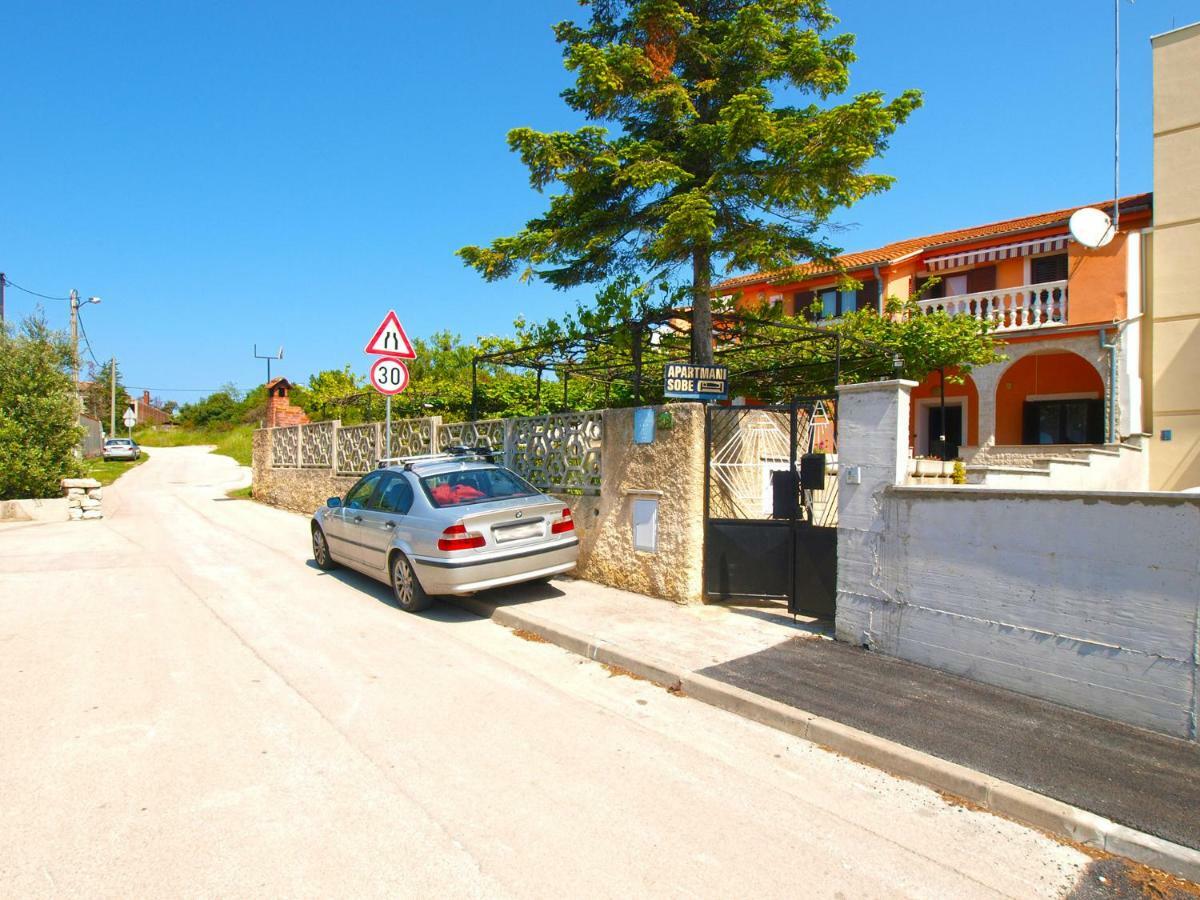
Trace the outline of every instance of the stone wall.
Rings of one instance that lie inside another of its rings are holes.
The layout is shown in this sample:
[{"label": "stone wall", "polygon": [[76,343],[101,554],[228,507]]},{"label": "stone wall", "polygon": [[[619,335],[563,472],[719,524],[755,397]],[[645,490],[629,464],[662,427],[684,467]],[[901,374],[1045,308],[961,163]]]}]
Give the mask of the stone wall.
[{"label": "stone wall", "polygon": [[253,478],[253,494],[256,499],[278,506],[310,515],[331,496],[343,496],[360,476],[337,476],[331,469],[311,468],[273,468],[271,464],[271,432],[267,428],[254,431],[252,464]]},{"label": "stone wall", "polygon": [[[653,407],[655,414],[670,413],[671,428],[657,427],[653,444],[633,444],[634,409],[604,410],[601,496],[567,498],[581,535],[581,558],[578,574],[588,580],[681,603],[703,603],[704,408],[700,403],[679,403]],[[658,503],[657,547],[654,553],[634,549],[632,511],[634,498],[656,499]]]},{"label": "stone wall", "polygon": [[[702,603],[703,538],[704,408],[700,403],[678,403],[652,408],[659,422],[653,444],[633,444],[633,409],[604,410],[601,417],[600,493],[555,493],[572,511],[581,544],[578,576],[597,582],[682,603]],[[306,467],[275,468],[272,464],[272,432],[262,428],[253,434],[253,488],[256,499],[309,515],[330,496],[343,496],[359,476],[337,476],[332,468]],[[632,511],[634,498],[655,499],[658,504],[656,551],[634,550]],[[661,415],[669,412],[670,428]]]},{"label": "stone wall", "polygon": [[836,631],[839,640],[1181,738],[1196,740],[1200,705],[1200,646],[1200,496],[1173,493],[1009,490],[984,487],[907,487],[903,484],[909,381],[842,387],[840,413],[841,493]]}]

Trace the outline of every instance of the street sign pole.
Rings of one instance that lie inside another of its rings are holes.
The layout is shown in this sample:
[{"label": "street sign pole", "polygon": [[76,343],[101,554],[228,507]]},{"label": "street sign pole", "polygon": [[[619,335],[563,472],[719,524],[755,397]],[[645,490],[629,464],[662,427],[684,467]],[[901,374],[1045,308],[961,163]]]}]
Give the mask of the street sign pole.
[{"label": "street sign pole", "polygon": [[392,426],[392,396],[404,390],[409,383],[409,373],[403,361],[417,358],[416,354],[394,310],[390,310],[364,349],[367,354],[379,356],[370,368],[370,380],[373,387],[385,396],[385,441],[381,458],[390,459]]}]

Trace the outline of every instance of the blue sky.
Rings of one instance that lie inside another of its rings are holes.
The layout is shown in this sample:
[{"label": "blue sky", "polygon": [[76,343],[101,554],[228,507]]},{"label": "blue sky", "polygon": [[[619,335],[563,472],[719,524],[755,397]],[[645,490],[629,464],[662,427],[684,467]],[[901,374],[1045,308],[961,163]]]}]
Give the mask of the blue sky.
[{"label": "blue sky", "polygon": [[[118,356],[126,384],[186,402],[229,380],[248,388],[264,378],[251,347],[287,347],[280,373],[295,377],[347,363],[366,373],[362,347],[389,306],[415,337],[447,328],[465,335],[508,333],[517,314],[543,320],[592,295],[512,282],[487,284],[452,255],[456,248],[514,232],[544,205],[504,143],[510,127],[569,128],[578,124],[557,96],[568,82],[549,25],[581,12],[574,0],[531,2],[376,3],[261,0],[254,2],[0,2],[5,34],[0,102],[5,130],[0,145],[0,270],[23,286],[63,297],[72,286],[105,302],[85,309],[86,329],[98,357]],[[927,99],[875,168],[900,178],[894,190],[840,214],[837,242],[847,249],[868,248],[897,238],[1103,199],[1112,188],[1112,7],[1106,0],[1007,0],[991,3],[832,0],[843,29],[859,35],[851,91],[923,89]],[[1200,18],[1196,0],[1142,0],[1122,7],[1122,193],[1151,189],[1150,36]],[[66,303],[37,300],[10,287],[6,307],[14,319],[42,302],[51,321],[66,326]]]}]

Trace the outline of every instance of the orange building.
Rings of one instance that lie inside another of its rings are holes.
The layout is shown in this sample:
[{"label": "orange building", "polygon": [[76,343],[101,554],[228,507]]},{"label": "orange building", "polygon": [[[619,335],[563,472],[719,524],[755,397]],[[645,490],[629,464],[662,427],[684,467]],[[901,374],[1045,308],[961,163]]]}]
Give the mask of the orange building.
[{"label": "orange building", "polygon": [[[960,384],[946,380],[945,458],[1002,456],[1005,449],[1042,445],[1113,443],[1142,432],[1141,325],[1146,244],[1142,239],[1152,220],[1152,195],[1142,194],[1120,200],[1120,231],[1101,249],[1089,249],[1072,240],[1066,223],[1076,207],[901,241],[873,250],[842,255],[834,266],[805,264],[787,270],[736,277],[720,283],[715,292],[744,308],[778,303],[788,315],[805,314],[817,304],[816,319],[833,319],[848,310],[882,309],[887,297],[906,298],[935,275],[941,281],[920,291],[922,308],[989,319],[1004,345],[1005,362],[974,369]],[[909,440],[914,456],[942,456],[940,378],[936,372],[913,391]],[[842,272],[863,285],[857,290],[839,290]],[[1112,215],[1112,202],[1095,205]]]}]

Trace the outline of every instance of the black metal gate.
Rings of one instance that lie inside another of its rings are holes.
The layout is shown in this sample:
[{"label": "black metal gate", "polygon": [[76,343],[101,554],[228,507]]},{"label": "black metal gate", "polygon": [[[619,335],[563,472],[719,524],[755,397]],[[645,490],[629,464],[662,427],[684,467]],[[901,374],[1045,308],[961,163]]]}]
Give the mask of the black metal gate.
[{"label": "black metal gate", "polygon": [[834,397],[803,398],[788,405],[728,407],[709,406],[706,419],[705,540],[705,592],[709,599],[786,601],[789,612],[832,617],[835,611],[837,552],[837,501],[836,410]]}]

